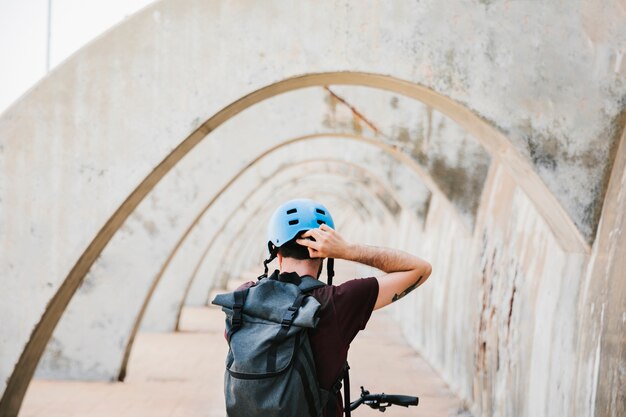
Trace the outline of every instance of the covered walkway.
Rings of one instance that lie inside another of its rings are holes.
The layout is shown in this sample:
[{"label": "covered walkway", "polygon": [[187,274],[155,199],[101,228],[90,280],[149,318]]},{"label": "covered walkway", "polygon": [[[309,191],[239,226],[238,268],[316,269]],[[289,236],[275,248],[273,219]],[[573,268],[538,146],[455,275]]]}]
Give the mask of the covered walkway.
[{"label": "covered walkway", "polygon": [[[89,415],[168,416],[222,414],[221,381],[224,352],[219,313],[206,305],[210,293],[231,287],[266,257],[266,224],[277,205],[291,198],[312,198],[325,204],[347,241],[406,250],[428,261],[434,269],[427,283],[375,317],[353,349],[354,393],[365,381],[370,389],[416,393],[423,401],[413,412],[431,416],[465,414],[481,417],[625,416],[624,369],[626,297],[626,11],[623,2],[592,0],[580,2],[549,1],[329,0],[288,2],[277,0],[157,0],[119,23],[68,58],[0,115],[0,417]],[[11,43],[10,25],[0,25],[0,34]]]},{"label": "covered walkway", "polygon": [[[130,417],[139,416],[162,417],[195,417],[226,416],[223,405],[222,377],[227,346],[223,339],[224,314],[214,306],[201,307],[186,307],[182,313],[180,331],[173,333],[139,333],[130,361],[129,372],[124,383],[68,381],[35,379],[29,387],[20,416],[25,417]],[[389,315],[389,311],[382,310],[374,313],[366,329],[357,338],[350,350],[352,396],[358,395],[360,384],[372,392],[400,393],[419,396],[421,405],[408,409],[393,406],[385,412],[385,416],[422,416],[427,417],[469,416],[460,402],[450,391],[445,383],[420,355],[407,345],[400,328]],[[376,416],[380,413],[362,405],[354,416]],[[338,273],[351,273],[355,268],[345,268],[346,263],[338,262]],[[255,275],[251,272],[248,277],[253,280]]]}]

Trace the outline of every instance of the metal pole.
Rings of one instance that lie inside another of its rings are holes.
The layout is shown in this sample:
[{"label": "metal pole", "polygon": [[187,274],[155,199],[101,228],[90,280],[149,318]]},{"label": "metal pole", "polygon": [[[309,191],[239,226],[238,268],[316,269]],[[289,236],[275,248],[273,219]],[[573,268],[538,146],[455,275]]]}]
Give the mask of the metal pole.
[{"label": "metal pole", "polygon": [[52,4],[52,0],[48,0],[47,26],[47,30],[46,59],[46,72],[50,72],[51,50],[51,22]]}]

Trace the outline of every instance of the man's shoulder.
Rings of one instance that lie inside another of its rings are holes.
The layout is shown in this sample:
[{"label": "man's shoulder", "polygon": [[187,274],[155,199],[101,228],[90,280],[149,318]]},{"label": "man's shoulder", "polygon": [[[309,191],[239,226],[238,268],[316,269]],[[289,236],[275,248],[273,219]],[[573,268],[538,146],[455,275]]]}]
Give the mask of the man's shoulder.
[{"label": "man's shoulder", "polygon": [[249,281],[247,282],[246,282],[237,287],[235,290],[236,291],[244,290],[250,288],[255,285],[256,285],[256,282],[254,281]]},{"label": "man's shoulder", "polygon": [[354,294],[354,295],[374,292],[378,293],[378,280],[374,277],[368,277],[366,278],[356,278],[348,280],[338,285],[328,285],[315,289],[311,293],[315,298],[333,299],[333,300],[345,298],[351,298],[350,295]]},{"label": "man's shoulder", "polygon": [[367,277],[365,278],[355,278],[344,282],[340,284],[335,287],[335,292],[347,292],[369,290],[378,290],[378,281],[376,277]]}]

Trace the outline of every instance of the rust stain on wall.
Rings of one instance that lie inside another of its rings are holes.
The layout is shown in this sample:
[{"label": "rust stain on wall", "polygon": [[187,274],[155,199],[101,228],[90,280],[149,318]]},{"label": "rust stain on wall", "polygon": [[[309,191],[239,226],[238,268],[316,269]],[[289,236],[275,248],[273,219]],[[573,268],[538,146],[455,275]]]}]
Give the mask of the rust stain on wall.
[{"label": "rust stain on wall", "polygon": [[336,109],[337,103],[340,103],[347,107],[352,112],[353,116],[353,121],[352,126],[356,133],[362,133],[361,123],[368,127],[373,133],[377,135],[381,133],[379,129],[368,119],[351,104],[331,90],[328,86],[324,86],[324,88],[328,93],[330,97],[329,104],[330,102],[331,112],[335,113]]}]

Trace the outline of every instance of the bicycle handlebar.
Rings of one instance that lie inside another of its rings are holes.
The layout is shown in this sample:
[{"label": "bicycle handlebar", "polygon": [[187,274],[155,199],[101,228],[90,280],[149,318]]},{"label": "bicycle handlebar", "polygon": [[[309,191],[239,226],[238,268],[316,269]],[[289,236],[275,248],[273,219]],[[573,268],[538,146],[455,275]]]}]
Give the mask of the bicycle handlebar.
[{"label": "bicycle handlebar", "polygon": [[420,398],[406,395],[388,394],[371,394],[361,386],[361,394],[360,398],[350,404],[350,410],[352,411],[364,403],[374,409],[378,409],[382,412],[388,407],[392,405],[397,405],[406,407],[413,406],[417,406]]}]

